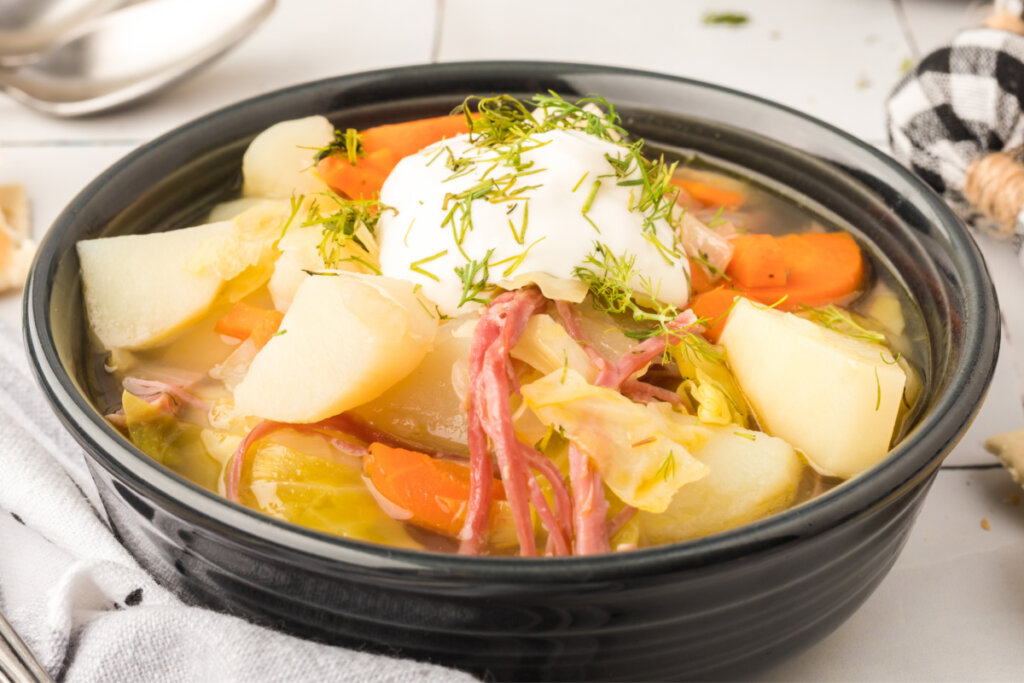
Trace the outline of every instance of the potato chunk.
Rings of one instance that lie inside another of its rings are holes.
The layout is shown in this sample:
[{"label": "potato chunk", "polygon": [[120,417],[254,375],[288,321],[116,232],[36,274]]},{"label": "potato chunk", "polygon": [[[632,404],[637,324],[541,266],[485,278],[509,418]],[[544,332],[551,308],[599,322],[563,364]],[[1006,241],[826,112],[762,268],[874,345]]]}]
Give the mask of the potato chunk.
[{"label": "potato chunk", "polygon": [[384,277],[351,273],[308,277],[300,286],[280,326],[281,332],[256,355],[245,378],[235,389],[235,405],[243,413],[277,421],[303,423],[314,422],[358,406],[379,396],[418,366],[430,348],[437,330],[437,321],[418,300],[411,283]]},{"label": "potato chunk", "polygon": [[294,195],[327,191],[327,187],[316,173],[313,157],[316,149],[326,146],[333,140],[334,127],[323,115],[310,117],[280,122],[260,133],[252,142],[243,157],[243,194],[248,197],[255,196],[278,198],[288,198]]},{"label": "potato chunk", "polygon": [[845,335],[788,313],[760,307],[741,297],[732,310],[721,339],[734,374],[765,431],[783,439],[804,452],[814,468],[825,475],[851,477],[880,461],[889,449],[907,376],[884,346]]},{"label": "potato chunk", "polygon": [[92,329],[106,348],[140,349],[156,345],[203,315],[216,299],[223,282],[219,274],[210,269],[197,269],[188,267],[195,255],[210,241],[229,237],[235,231],[233,222],[220,222],[170,232],[102,238],[79,242],[77,248],[81,266],[85,306]]},{"label": "potato chunk", "polygon": [[400,438],[427,445],[442,451],[460,453],[467,451],[466,438],[467,420],[464,408],[453,382],[453,371],[458,360],[468,358],[471,336],[457,334],[466,321],[465,317],[447,321],[439,327],[432,349],[412,372],[380,396],[354,409],[353,413],[383,430]]},{"label": "potato chunk", "polygon": [[640,511],[639,516],[642,532],[649,543],[669,543],[720,532],[752,522],[782,510],[792,504],[798,489],[803,463],[792,447],[781,439],[731,425],[726,427],[708,427],[711,436],[703,446],[693,452],[693,456],[709,468],[707,477],[690,483],[679,489],[665,513],[656,514]]}]

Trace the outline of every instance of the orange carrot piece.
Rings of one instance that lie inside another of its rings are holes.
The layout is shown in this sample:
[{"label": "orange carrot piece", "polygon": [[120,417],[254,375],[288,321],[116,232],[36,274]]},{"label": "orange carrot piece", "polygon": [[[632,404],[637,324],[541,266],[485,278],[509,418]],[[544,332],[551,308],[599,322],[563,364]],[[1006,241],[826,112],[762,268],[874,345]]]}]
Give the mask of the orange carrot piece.
[{"label": "orange carrot piece", "polygon": [[[380,443],[372,443],[363,459],[364,470],[379,494],[412,515],[407,521],[416,526],[453,538],[457,537],[463,527],[471,489],[469,468],[458,463],[436,459],[424,453],[389,447]],[[504,501],[505,494],[500,480],[494,479],[492,483],[495,501]],[[492,531],[497,516],[492,508]]]},{"label": "orange carrot piece", "polygon": [[716,343],[722,332],[736,297],[741,293],[725,286],[719,286],[699,294],[690,302],[690,306],[693,311],[707,328],[704,335],[709,341]]},{"label": "orange carrot piece", "polygon": [[738,287],[747,288],[781,287],[787,284],[787,267],[786,258],[779,240],[771,235],[763,234],[749,234],[738,236],[732,240],[733,254],[725,272]]},{"label": "orange carrot piece", "polygon": [[350,163],[346,157],[338,155],[326,157],[319,162],[317,171],[322,179],[335,191],[351,199],[371,199],[377,196],[386,178],[397,163],[398,159],[392,150],[383,148],[358,159],[355,164]]},{"label": "orange carrot piece", "polygon": [[707,270],[700,262],[693,259],[689,259],[690,286],[692,294],[695,295],[708,291],[715,287],[715,281],[719,278],[709,276]]},{"label": "orange carrot piece", "polygon": [[353,165],[345,156],[338,154],[322,159],[318,164],[317,170],[323,180],[334,190],[351,199],[372,199],[379,193],[384,181],[400,160],[438,141],[468,132],[469,126],[464,115],[451,115],[417,120],[368,128],[360,132],[364,154]]},{"label": "orange carrot piece", "polygon": [[818,307],[847,299],[861,288],[865,275],[865,264],[863,255],[855,240],[848,233],[821,233],[791,234],[776,239],[785,257],[787,276],[785,287],[739,287],[747,296],[767,305],[778,304],[778,308],[789,311],[796,310],[802,305]]},{"label": "orange carrot piece", "polygon": [[384,125],[366,129],[360,133],[364,149],[368,155],[383,149],[390,149],[398,159],[411,155],[440,140],[467,133],[469,129],[466,116],[458,115],[435,117],[394,124]]},{"label": "orange carrot piece", "polygon": [[672,178],[670,182],[686,191],[691,198],[709,207],[724,207],[728,209],[736,209],[744,203],[745,198],[741,193],[716,187],[706,183],[678,178]]},{"label": "orange carrot piece", "polygon": [[273,309],[265,309],[240,301],[235,304],[226,314],[217,321],[214,328],[217,333],[243,340],[252,338],[258,349],[263,347],[277,332],[283,318],[283,313]]}]

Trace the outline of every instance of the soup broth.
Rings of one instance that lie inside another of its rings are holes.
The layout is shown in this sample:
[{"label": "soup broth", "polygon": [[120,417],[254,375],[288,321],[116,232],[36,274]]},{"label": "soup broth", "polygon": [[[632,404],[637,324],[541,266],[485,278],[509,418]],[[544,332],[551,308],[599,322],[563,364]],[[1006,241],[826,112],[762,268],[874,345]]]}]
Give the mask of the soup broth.
[{"label": "soup broth", "polygon": [[[339,131],[319,152],[305,151],[331,189],[296,187],[287,199],[252,198],[253,169],[245,168],[248,199],[214,209],[209,224],[235,225],[239,214],[275,224],[273,246],[232,275],[204,311],[165,338],[129,351],[104,342],[91,308],[96,403],[139,449],[183,477],[208,490],[273,517],[337,536],[411,549],[500,555],[565,554],[623,551],[717,533],[800,504],[857,475],[783,440],[747,390],[755,385],[730,364],[733,348],[717,336],[740,315],[731,305],[715,316],[685,314],[713,289],[754,303],[742,311],[751,321],[798,330],[797,317],[869,355],[877,385],[877,413],[889,399],[888,367],[903,375],[886,446],[898,439],[912,419],[923,363],[920,315],[900,283],[862,243],[863,275],[852,291],[807,306],[783,296],[758,302],[759,289],[740,282],[753,276],[735,266],[741,236],[836,235],[848,229],[826,211],[776,190],[769,181],[702,157],[666,150],[671,178],[664,186],[670,236],[641,226],[641,235],[671,267],[687,274],[681,305],[658,300],[671,283],[639,292],[641,261],[612,283],[613,266],[630,254],[613,249],[601,202],[613,181],[583,173],[568,197],[594,229],[595,252],[572,271],[585,288],[546,277],[515,281],[515,266],[562,248],[550,234],[530,242],[539,218],[530,218],[524,205],[541,206],[528,162],[517,161],[500,204],[490,184],[478,198],[451,192],[443,199],[455,243],[408,264],[418,282],[407,291],[411,302],[387,329],[413,338],[404,372],[361,377],[376,350],[391,343],[387,332],[372,346],[324,349],[320,337],[300,348],[366,385],[364,400],[326,417],[312,411],[300,420],[241,408],[240,395],[261,370],[258,360],[304,334],[300,321],[309,280],[361,288],[387,278],[388,252],[404,239],[386,236],[381,223],[390,206],[346,197],[340,181],[359,169],[362,184],[380,174],[385,197],[411,165],[384,173],[373,165],[388,155],[371,150],[376,128],[360,133]],[[522,252],[502,261],[492,247],[481,260],[470,253],[453,270],[462,284],[459,306],[446,309],[440,263],[465,247],[485,212],[468,203],[483,200],[501,206]],[[480,162],[439,142],[408,153],[441,165],[456,179]],[[643,189],[658,170],[614,168],[632,210],[651,198]],[[430,316],[429,342],[396,328],[418,305]],[[384,303],[368,317],[386,319],[401,293],[363,288]],[[417,220],[400,208],[405,244],[416,246]],[[839,375],[793,382],[825,382],[837,395],[848,391]],[[256,323],[238,333],[239,301]],[[273,311],[284,308],[269,334],[257,331]],[[296,379],[295,392],[314,395],[320,387]],[[509,343],[497,365],[487,364],[504,339]],[[759,264],[780,256],[772,240]],[[325,322],[349,318],[324,310]],[[88,303],[89,263],[82,259]],[[713,250],[724,245],[730,253],[723,261]],[[470,217],[459,225],[458,201]],[[252,282],[224,295],[242,277]],[[699,246],[682,254],[687,238]],[[681,229],[683,215],[697,223]],[[196,256],[184,268],[196,273]],[[295,283],[283,283],[286,266]]]}]

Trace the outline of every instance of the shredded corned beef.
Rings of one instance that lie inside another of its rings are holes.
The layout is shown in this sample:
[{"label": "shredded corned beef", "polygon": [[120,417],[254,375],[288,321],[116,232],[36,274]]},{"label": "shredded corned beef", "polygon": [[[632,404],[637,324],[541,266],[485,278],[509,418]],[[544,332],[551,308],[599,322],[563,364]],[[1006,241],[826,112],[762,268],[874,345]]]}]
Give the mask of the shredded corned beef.
[{"label": "shredded corned beef", "polygon": [[[610,552],[610,538],[635,512],[635,508],[628,506],[610,523],[606,521],[608,506],[601,477],[589,457],[574,444],[570,444],[570,477],[573,499],[573,520],[575,529],[574,554],[581,555]],[[613,362],[606,359],[589,343],[571,305],[565,302],[556,302],[556,306],[567,332],[587,352],[599,371],[594,385],[619,389],[626,397],[638,402],[649,402],[659,400],[677,403],[681,400],[674,393],[631,377],[646,365],[664,353],[668,335],[659,335],[645,340]],[[671,331],[691,330],[697,323],[697,316],[689,309],[679,314],[667,327]]]},{"label": "shredded corned beef", "polygon": [[[571,508],[563,476],[549,460],[516,437],[511,417],[510,395],[519,388],[510,360],[510,352],[521,336],[530,317],[543,308],[547,300],[533,287],[501,294],[487,307],[476,327],[470,349],[468,435],[471,465],[471,491],[460,550],[461,554],[478,554],[484,550],[492,495],[491,484],[493,469],[488,441],[492,446],[514,522],[521,556],[534,556],[537,552],[530,509],[531,502],[549,536],[547,552],[558,555],[570,554]],[[537,478],[538,472],[547,479],[553,493],[554,509],[547,503]]]},{"label": "shredded corned beef", "polygon": [[186,386],[162,381],[135,377],[125,377],[122,383],[123,388],[134,395],[158,407],[164,408],[157,401],[162,397],[169,397],[179,404],[188,404],[205,411],[210,407],[207,402],[198,398],[188,391]]}]

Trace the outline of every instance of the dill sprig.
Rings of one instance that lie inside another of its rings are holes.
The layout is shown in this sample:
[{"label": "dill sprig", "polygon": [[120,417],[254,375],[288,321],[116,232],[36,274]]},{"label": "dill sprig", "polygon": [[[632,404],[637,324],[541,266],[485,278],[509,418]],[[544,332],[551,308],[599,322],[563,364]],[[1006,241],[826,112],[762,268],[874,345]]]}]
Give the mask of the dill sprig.
[{"label": "dill sprig", "polygon": [[455,268],[455,273],[460,279],[463,287],[461,296],[457,307],[461,307],[464,303],[473,302],[484,304],[489,302],[480,296],[489,285],[489,260],[495,249],[490,249],[481,260],[470,260],[464,265]]},{"label": "dill sprig", "polygon": [[670,451],[665,459],[655,474],[664,481],[667,482],[673,479],[675,475],[675,457],[673,451]]},{"label": "dill sprig", "polygon": [[437,276],[423,267],[424,265],[447,255],[448,251],[447,250],[443,250],[434,254],[410,263],[409,268],[412,271],[425,276],[437,282],[441,281]]},{"label": "dill sprig", "polygon": [[366,156],[361,137],[356,129],[349,128],[344,132],[338,129],[334,130],[334,138],[332,142],[325,146],[317,149],[313,158],[315,164],[326,158],[337,155],[346,157],[350,164],[356,165],[357,159]]},{"label": "dill sprig", "polygon": [[881,343],[885,342],[885,336],[881,333],[867,328],[856,321],[853,317],[832,304],[830,304],[823,308],[816,308],[801,304],[801,309],[809,319],[837,332],[859,339],[874,343]]},{"label": "dill sprig", "polygon": [[[596,308],[610,314],[628,314],[637,322],[656,324],[653,329],[628,333],[638,338],[652,337],[661,334],[675,334],[666,326],[680,314],[675,306],[659,302],[648,280],[640,277],[635,269],[636,255],[632,254],[616,255],[607,245],[595,241],[595,247],[582,266],[574,268],[574,276],[587,284],[593,298],[593,303]],[[642,306],[637,300],[633,284],[634,278],[649,290],[644,298],[651,306]]]},{"label": "dill sprig", "polygon": [[[385,211],[395,210],[375,200],[346,200],[329,192],[330,205],[336,208],[325,212],[320,203],[314,199],[310,204],[305,221],[301,225],[305,227],[316,226],[320,227],[322,236],[317,248],[326,268],[334,268],[346,261],[355,261],[379,273],[379,269],[367,260],[371,250],[357,234],[361,225],[373,236],[381,214]],[[350,253],[353,242],[363,252],[364,256]]]}]

